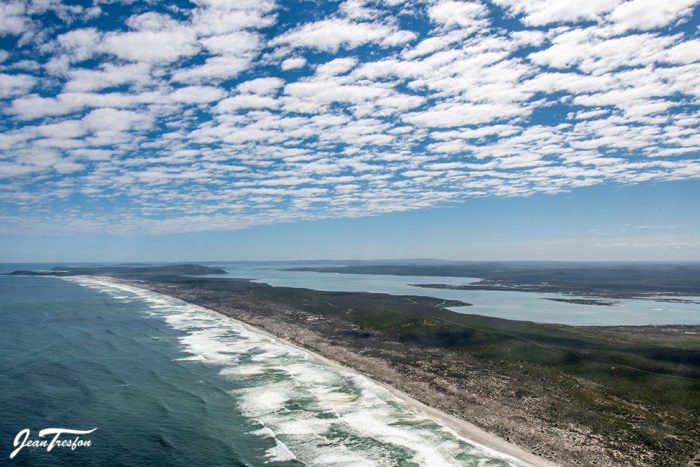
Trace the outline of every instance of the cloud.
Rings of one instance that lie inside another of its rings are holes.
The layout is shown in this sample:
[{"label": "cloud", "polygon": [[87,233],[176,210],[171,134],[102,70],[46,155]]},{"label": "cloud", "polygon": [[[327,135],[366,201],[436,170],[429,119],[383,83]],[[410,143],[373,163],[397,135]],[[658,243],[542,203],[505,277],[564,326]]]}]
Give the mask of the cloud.
[{"label": "cloud", "polygon": [[697,2],[693,0],[671,0],[660,2],[653,0],[590,0],[582,3],[573,8],[568,0],[494,0],[496,4],[503,7],[512,14],[519,16],[524,23],[531,26],[541,26],[557,23],[567,23],[589,21],[610,24],[617,33],[633,30],[649,30],[663,27],[679,19],[690,15]]},{"label": "cloud", "polygon": [[197,34],[205,36],[209,35],[222,34],[249,29],[258,29],[273,25],[275,21],[274,12],[276,8],[275,2],[270,0],[248,1],[202,1],[198,0],[194,2],[199,7],[192,12],[192,25]]},{"label": "cloud", "polygon": [[396,27],[378,23],[361,22],[357,23],[343,19],[336,18],[305,24],[291,31],[285,33],[271,40],[271,45],[286,45],[296,48],[309,48],[329,52],[336,52],[339,48],[353,49],[368,43],[375,43],[383,47],[389,47],[403,44],[414,39],[415,34],[409,31],[400,30]]},{"label": "cloud", "polygon": [[279,222],[374,215],[460,202],[472,197],[556,194],[594,185],[663,182],[700,178],[699,114],[700,66],[691,3],[594,0],[571,9],[570,2],[529,0],[465,1],[326,3],[302,14],[294,2],[199,0],[168,8],[124,3],[121,17],[58,3],[5,3],[0,28],[14,45],[0,52],[0,190],[5,231],[149,232],[153,233],[242,228]]},{"label": "cloud", "polygon": [[215,112],[229,112],[241,109],[254,109],[277,108],[280,104],[276,99],[269,97],[252,94],[243,94],[221,100],[214,109]]},{"label": "cloud", "polygon": [[438,23],[449,26],[455,25],[467,27],[476,24],[478,20],[486,15],[488,11],[484,5],[478,2],[455,1],[449,0],[435,3],[429,7],[429,15],[432,20]]},{"label": "cloud", "polygon": [[514,116],[524,112],[520,107],[512,105],[485,104],[467,103],[458,105],[439,105],[425,111],[410,113],[402,117],[404,121],[422,126],[433,127],[458,127],[485,123]]},{"label": "cloud", "polygon": [[215,54],[241,56],[258,50],[260,46],[260,38],[258,34],[247,31],[238,31],[226,34],[209,36],[201,39],[200,42],[206,49]]},{"label": "cloud", "polygon": [[243,93],[250,93],[264,95],[274,94],[284,85],[284,81],[282,79],[274,77],[269,77],[267,78],[258,78],[240,83],[237,87],[238,90]]},{"label": "cloud", "polygon": [[28,26],[28,19],[25,13],[25,7],[23,2],[17,1],[12,1],[0,3],[0,36],[5,35],[15,35],[20,34],[26,30]]},{"label": "cloud", "polygon": [[194,36],[190,30],[177,28],[170,30],[146,30],[121,33],[117,32],[106,35],[99,49],[123,59],[130,61],[152,63],[166,63],[174,61],[182,57],[194,55],[199,49]]},{"label": "cloud", "polygon": [[689,240],[683,241],[662,239],[664,240],[649,241],[647,240],[630,240],[618,241],[600,242],[592,245],[596,247],[610,248],[641,249],[647,250],[651,249],[678,250],[689,250],[700,249],[700,240]]},{"label": "cloud", "polygon": [[138,112],[114,109],[110,108],[100,108],[92,111],[85,116],[82,120],[88,129],[94,131],[106,130],[113,131],[124,131],[139,126],[143,128],[149,120],[148,116]]},{"label": "cloud", "polygon": [[280,64],[281,69],[286,71],[289,70],[296,69],[304,67],[307,62],[305,58],[301,57],[293,57],[285,60]]},{"label": "cloud", "polygon": [[100,43],[102,36],[95,28],[84,28],[73,30],[59,35],[55,40],[55,47],[65,54],[65,57],[70,61],[81,61],[89,58],[96,53],[96,46]]},{"label": "cloud", "polygon": [[162,96],[155,93],[147,92],[137,94],[121,93],[117,92],[111,93],[77,93],[65,92],[54,98],[46,97],[34,94],[15,99],[12,103],[10,111],[23,120],[29,120],[46,116],[56,116],[70,114],[87,108],[102,107],[131,107],[143,104],[153,103]]},{"label": "cloud", "polygon": [[566,0],[495,0],[496,4],[506,8],[512,13],[522,15],[522,20],[525,24],[533,26],[542,26],[554,23],[565,22],[576,22],[589,20],[596,21],[602,20],[604,14],[609,12],[622,2],[622,0],[590,0],[577,5],[573,9],[570,1]]},{"label": "cloud", "polygon": [[33,76],[24,74],[10,74],[0,73],[0,98],[4,98],[17,95],[20,95],[29,91],[34,87],[36,80]]},{"label": "cloud", "polygon": [[652,0],[632,0],[621,4],[611,13],[610,18],[615,24],[618,30],[625,31],[633,29],[636,30],[646,30],[658,28],[665,26],[681,17],[691,14],[693,9],[698,3],[694,0],[667,0],[663,2],[659,2]]},{"label": "cloud", "polygon": [[94,91],[126,84],[139,84],[144,85],[149,83],[151,79],[150,68],[147,64],[140,63],[136,64],[118,65],[107,63],[100,69],[94,69],[76,68],[66,72],[69,79],[64,88],[68,92],[83,92]]},{"label": "cloud", "polygon": [[205,103],[218,101],[224,97],[225,93],[219,88],[211,86],[185,86],[187,87],[178,88],[168,96],[169,100],[173,102],[190,104],[195,103]]},{"label": "cloud", "polygon": [[317,67],[316,72],[316,76],[331,76],[344,74],[356,66],[358,62],[356,58],[350,57],[343,58],[338,58],[322,64]]},{"label": "cloud", "polygon": [[174,71],[172,80],[183,83],[197,83],[215,81],[234,78],[244,71],[250,66],[251,60],[247,58],[232,57],[226,56],[214,56],[206,59],[203,64],[179,69]]}]

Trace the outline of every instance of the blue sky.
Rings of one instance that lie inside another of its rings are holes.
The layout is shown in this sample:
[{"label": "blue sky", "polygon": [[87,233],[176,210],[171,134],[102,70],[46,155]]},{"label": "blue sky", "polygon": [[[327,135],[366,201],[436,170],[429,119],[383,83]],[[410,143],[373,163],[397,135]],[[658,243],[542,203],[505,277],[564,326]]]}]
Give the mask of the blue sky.
[{"label": "blue sky", "polygon": [[688,0],[591,0],[573,5],[567,0],[277,2],[205,0],[187,2],[10,0],[0,6],[0,261],[91,261],[433,257],[449,259],[700,259],[700,141],[698,103],[700,92],[699,2]]}]

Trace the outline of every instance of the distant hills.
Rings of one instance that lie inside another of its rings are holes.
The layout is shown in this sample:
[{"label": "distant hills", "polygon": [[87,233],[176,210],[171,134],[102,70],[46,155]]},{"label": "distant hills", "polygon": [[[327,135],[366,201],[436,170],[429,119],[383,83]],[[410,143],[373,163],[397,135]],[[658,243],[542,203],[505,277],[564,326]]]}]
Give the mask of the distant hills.
[{"label": "distant hills", "polygon": [[216,267],[212,267],[195,264],[175,264],[173,265],[143,266],[113,266],[91,267],[55,267],[48,271],[38,271],[20,270],[9,273],[9,275],[29,275],[52,276],[97,275],[126,275],[130,276],[139,275],[169,275],[173,274],[178,275],[196,275],[227,274],[224,269]]}]

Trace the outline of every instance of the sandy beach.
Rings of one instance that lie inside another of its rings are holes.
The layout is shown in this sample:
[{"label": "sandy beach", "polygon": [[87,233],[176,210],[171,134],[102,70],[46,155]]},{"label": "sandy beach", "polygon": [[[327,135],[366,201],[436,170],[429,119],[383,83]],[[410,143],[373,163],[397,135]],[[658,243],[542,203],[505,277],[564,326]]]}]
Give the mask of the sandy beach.
[{"label": "sandy beach", "polygon": [[460,419],[442,411],[426,405],[400,390],[382,382],[376,380],[356,370],[324,357],[264,331],[249,325],[243,324],[258,332],[262,332],[288,345],[298,348],[307,352],[316,360],[322,364],[358,374],[384,387],[413,410],[425,414],[452,429],[459,435],[473,444],[479,445],[485,449],[494,451],[511,457],[513,464],[549,467],[556,464],[533,454],[512,443],[511,443],[468,422]]},{"label": "sandy beach", "polygon": [[[283,344],[297,349],[304,352],[314,361],[320,364],[359,375],[383,387],[413,410],[429,417],[452,430],[459,436],[489,452],[500,457],[514,465],[551,467],[557,465],[518,446],[494,434],[488,432],[467,421],[463,420],[438,409],[429,406],[417,400],[406,393],[384,382],[378,381],[358,370],[314,352],[291,341],[261,328],[242,321],[213,309],[204,307],[195,303],[191,304],[218,314],[252,331],[266,336]],[[136,282],[102,276],[97,279],[103,282],[138,288],[143,290],[154,291]],[[168,295],[179,300],[181,298]]]}]

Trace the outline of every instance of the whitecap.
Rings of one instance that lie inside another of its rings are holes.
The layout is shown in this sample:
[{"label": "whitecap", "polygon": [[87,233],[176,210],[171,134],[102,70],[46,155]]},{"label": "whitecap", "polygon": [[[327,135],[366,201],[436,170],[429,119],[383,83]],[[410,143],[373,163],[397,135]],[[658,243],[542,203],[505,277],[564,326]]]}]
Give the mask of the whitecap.
[{"label": "whitecap", "polygon": [[439,422],[409,408],[404,402],[378,383],[344,369],[318,364],[306,351],[289,345],[221,314],[168,296],[99,278],[69,278],[70,280],[123,299],[139,299],[148,305],[147,313],[161,319],[169,326],[181,332],[179,342],[187,356],[177,360],[197,362],[219,367],[219,374],[235,381],[240,389],[229,391],[244,416],[260,423],[264,428],[251,433],[256,436],[275,439],[275,446],[268,449],[266,455],[269,461],[298,460],[308,465],[374,465],[391,463],[391,456],[399,452],[409,461],[423,465],[463,465],[466,457],[473,466],[485,459],[516,463],[514,459],[474,444]]},{"label": "whitecap", "polygon": [[266,451],[266,457],[272,462],[282,462],[287,461],[296,460],[295,456],[288,448],[285,444],[281,442],[277,439],[275,439],[276,445]]}]

